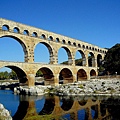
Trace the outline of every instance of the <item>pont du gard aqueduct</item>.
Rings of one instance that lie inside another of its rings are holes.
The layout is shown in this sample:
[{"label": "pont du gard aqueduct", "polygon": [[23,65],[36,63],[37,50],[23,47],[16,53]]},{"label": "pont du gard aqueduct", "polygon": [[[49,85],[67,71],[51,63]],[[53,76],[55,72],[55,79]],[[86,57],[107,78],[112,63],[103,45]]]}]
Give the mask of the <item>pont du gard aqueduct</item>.
[{"label": "pont du gard aqueduct", "polygon": [[[84,80],[88,80],[92,77],[98,75],[98,69],[107,51],[107,49],[101,48],[97,46],[78,40],[58,34],[40,29],[26,25],[12,21],[0,18],[0,38],[4,37],[8,37],[13,38],[22,46],[24,53],[24,62],[18,62],[6,61],[0,60],[0,68],[5,67],[7,67],[15,71],[18,77],[20,83],[26,83],[29,87],[35,85],[35,77],[38,70],[42,71],[44,77],[45,85],[57,85],[59,84],[59,80],[60,76],[63,80],[63,83],[71,83],[77,81]],[[38,44],[40,43],[44,44],[47,48],[49,52],[49,63],[47,64],[42,63],[34,62],[34,51],[36,47],[37,43]],[[66,52],[68,56],[68,60],[67,64],[58,64],[58,52],[60,48],[63,48]],[[76,65],[75,63],[75,59],[76,51],[80,53],[82,57],[82,64],[80,65]]]}]

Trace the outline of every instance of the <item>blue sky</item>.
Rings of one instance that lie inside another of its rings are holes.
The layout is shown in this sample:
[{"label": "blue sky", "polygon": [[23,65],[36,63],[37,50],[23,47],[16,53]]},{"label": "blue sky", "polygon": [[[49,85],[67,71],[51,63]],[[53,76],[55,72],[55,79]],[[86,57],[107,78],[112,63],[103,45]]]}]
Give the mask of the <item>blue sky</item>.
[{"label": "blue sky", "polygon": [[[109,48],[116,44],[116,43],[120,43],[120,0],[0,0],[0,17],[3,18],[26,24],[32,26],[46,30],[50,31],[67,36],[93,44],[105,48]],[[0,38],[0,60],[20,61],[24,61],[24,56],[23,51],[20,45],[13,39],[4,38]],[[40,59],[41,59],[41,52],[44,48],[46,52],[47,55],[47,48],[46,50],[43,45],[38,45],[35,52],[36,52],[36,63]],[[46,56],[41,62],[48,62],[49,57]],[[61,62],[63,58],[61,56],[60,60]]]}]

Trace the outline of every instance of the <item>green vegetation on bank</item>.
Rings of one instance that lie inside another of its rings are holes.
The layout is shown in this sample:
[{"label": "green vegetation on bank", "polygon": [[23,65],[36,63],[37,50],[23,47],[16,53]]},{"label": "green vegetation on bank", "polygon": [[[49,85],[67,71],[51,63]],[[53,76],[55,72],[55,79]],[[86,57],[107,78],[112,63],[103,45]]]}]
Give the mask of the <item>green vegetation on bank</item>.
[{"label": "green vegetation on bank", "polygon": [[13,70],[10,72],[6,71],[4,72],[0,72],[0,80],[11,79],[16,80],[17,79],[17,75]]},{"label": "green vegetation on bank", "polygon": [[106,72],[110,74],[116,74],[120,75],[120,44],[117,44],[112,47],[113,48],[108,49],[108,52],[107,52],[105,57],[103,66],[101,67],[104,67]]}]

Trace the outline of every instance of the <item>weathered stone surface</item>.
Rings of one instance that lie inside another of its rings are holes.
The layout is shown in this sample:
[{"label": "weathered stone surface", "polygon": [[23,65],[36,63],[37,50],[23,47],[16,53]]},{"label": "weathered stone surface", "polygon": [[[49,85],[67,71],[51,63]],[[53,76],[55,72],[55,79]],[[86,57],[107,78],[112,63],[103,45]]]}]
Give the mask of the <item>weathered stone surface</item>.
[{"label": "weathered stone surface", "polygon": [[[79,40],[78,40],[62,35],[51,32],[26,25],[12,21],[0,18],[0,37],[7,36],[11,36],[17,40],[22,47],[24,52],[24,62],[18,62],[0,61],[0,68],[7,66],[15,67],[15,72],[19,70],[19,72],[22,74],[18,76],[21,83],[25,82],[25,84],[26,84],[30,87],[35,85],[35,78],[37,71],[41,68],[43,68],[45,72],[47,67],[49,73],[45,73],[44,73],[46,81],[45,80],[45,85],[55,85],[59,84],[59,80],[58,82],[60,72],[62,73],[62,77],[64,78],[64,83],[70,83],[75,81],[78,80],[78,81],[83,80],[89,80],[90,76],[95,77],[97,76],[98,72],[98,66],[97,61],[102,60],[103,60],[105,55],[107,51],[107,49],[101,48],[98,46]],[[34,62],[34,52],[36,47],[38,43],[42,43],[47,47],[50,54],[49,59],[49,64],[37,63]],[[58,52],[60,48],[65,48],[66,51],[68,55],[68,64],[66,65],[58,64]],[[82,58],[82,66],[76,66],[75,63],[75,57],[76,51],[80,51]],[[88,54],[90,53],[92,57],[92,62],[91,60],[92,65],[90,68],[88,60]],[[68,69],[67,72],[67,76],[63,73],[66,73],[66,69]],[[17,28],[17,30],[15,33],[15,28]],[[8,29],[3,29],[5,27]],[[61,72],[62,70],[65,72]],[[48,76],[52,75],[51,76],[51,77]]]},{"label": "weathered stone surface", "polygon": [[0,102],[0,120],[12,120],[12,117],[10,116],[10,112],[6,109],[4,107]]}]

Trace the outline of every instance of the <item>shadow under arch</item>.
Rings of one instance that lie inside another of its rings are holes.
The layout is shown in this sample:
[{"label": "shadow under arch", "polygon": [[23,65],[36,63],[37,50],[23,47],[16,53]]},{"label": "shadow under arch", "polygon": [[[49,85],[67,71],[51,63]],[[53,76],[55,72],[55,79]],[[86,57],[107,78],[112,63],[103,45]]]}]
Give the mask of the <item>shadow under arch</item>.
[{"label": "shadow under arch", "polygon": [[[54,59],[53,56],[53,49],[48,43],[44,42],[40,42],[36,44],[34,48],[34,56],[35,54],[35,50],[37,46],[37,45],[42,44],[48,49],[49,55],[49,64],[53,64],[54,61],[52,60]],[[35,61],[35,60],[34,59],[34,61]]]},{"label": "shadow under arch", "polygon": [[[61,46],[61,48],[59,48],[58,53],[58,58],[59,56],[59,51],[62,47],[66,52],[68,57],[68,60],[63,62],[64,63],[60,63],[63,64],[72,65],[72,58],[71,51],[69,50],[70,49],[64,46]],[[59,61],[59,58],[58,59]]]},{"label": "shadow under arch", "polygon": [[28,62],[27,55],[28,57],[28,53],[27,48],[24,42],[19,38],[15,36],[11,35],[3,35],[1,36],[0,37],[1,38],[5,38],[5,37],[9,38],[13,38],[15,40],[22,46],[24,54],[24,61],[27,62]]},{"label": "shadow under arch", "polygon": [[83,106],[87,104],[87,100],[80,100],[82,101],[78,101],[79,105]]},{"label": "shadow under arch", "polygon": [[8,65],[4,66],[7,67],[11,69],[16,73],[19,80],[21,86],[22,85],[27,84],[27,80],[28,81],[26,73],[20,68],[16,66]]},{"label": "shadow under arch", "polygon": [[45,97],[45,103],[43,108],[39,113],[39,115],[48,115],[52,113],[54,109],[55,103],[55,98],[53,97],[48,96],[50,97]]},{"label": "shadow under arch", "polygon": [[43,67],[38,70],[39,72],[40,70],[44,79],[44,84],[47,85],[54,85],[54,76],[52,70],[50,70],[50,69],[46,67]]},{"label": "shadow under arch", "polygon": [[61,108],[65,111],[67,111],[71,109],[73,105],[74,101],[73,99],[64,99],[64,97],[61,101]]},{"label": "shadow under arch", "polygon": [[85,70],[83,69],[79,69],[77,73],[77,81],[86,80],[87,80],[87,74]]},{"label": "shadow under arch", "polygon": [[73,76],[71,70],[67,69],[69,68],[64,68],[60,71],[59,76],[59,82],[63,84],[68,83],[72,83],[73,81]]},{"label": "shadow under arch", "polygon": [[93,68],[90,72],[90,76],[91,78],[96,76],[96,72]]}]

